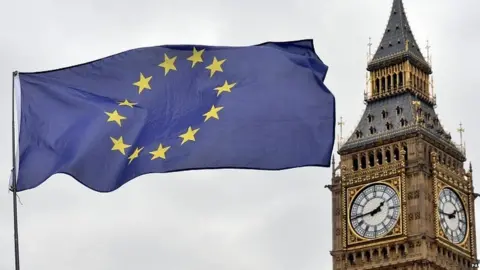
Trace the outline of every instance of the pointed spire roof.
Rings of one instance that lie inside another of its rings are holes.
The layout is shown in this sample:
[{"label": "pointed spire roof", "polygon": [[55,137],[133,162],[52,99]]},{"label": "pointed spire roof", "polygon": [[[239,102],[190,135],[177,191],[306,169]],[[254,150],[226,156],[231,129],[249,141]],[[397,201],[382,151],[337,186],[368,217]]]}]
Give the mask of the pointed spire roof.
[{"label": "pointed spire roof", "polygon": [[393,0],[393,2],[388,23],[381,41],[377,50],[369,64],[369,70],[386,65],[391,64],[392,60],[405,60],[406,57],[415,65],[431,74],[431,70],[430,66],[423,56],[411,30],[405,11],[402,0]]}]

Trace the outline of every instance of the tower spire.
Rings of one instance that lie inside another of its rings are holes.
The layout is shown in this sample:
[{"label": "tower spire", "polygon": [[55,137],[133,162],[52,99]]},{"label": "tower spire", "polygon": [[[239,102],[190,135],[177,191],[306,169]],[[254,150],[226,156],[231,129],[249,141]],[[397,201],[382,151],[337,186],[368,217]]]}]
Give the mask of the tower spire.
[{"label": "tower spire", "polygon": [[381,41],[369,65],[369,70],[383,64],[390,64],[397,59],[402,62],[406,57],[415,65],[424,70],[429,74],[431,73],[430,66],[423,56],[411,30],[404,8],[402,0],[393,0],[393,2],[388,23]]}]

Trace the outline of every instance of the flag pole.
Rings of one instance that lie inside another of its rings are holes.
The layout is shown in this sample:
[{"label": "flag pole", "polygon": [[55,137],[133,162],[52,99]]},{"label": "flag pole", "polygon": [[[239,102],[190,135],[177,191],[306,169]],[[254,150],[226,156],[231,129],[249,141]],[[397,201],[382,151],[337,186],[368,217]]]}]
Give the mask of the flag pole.
[{"label": "flag pole", "polygon": [[15,141],[16,137],[15,128],[15,90],[14,83],[15,77],[19,74],[16,70],[12,75],[12,164],[13,162],[12,177],[11,189],[13,196],[13,211],[14,233],[14,242],[15,264],[15,270],[20,270],[19,246],[18,235],[18,229],[17,208],[17,176],[16,159],[15,154],[16,156],[16,146]]}]

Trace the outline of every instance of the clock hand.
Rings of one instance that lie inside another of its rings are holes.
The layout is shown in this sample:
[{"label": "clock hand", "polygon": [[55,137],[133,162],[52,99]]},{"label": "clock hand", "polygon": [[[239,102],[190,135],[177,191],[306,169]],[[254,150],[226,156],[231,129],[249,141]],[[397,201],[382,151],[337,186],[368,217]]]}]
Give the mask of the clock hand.
[{"label": "clock hand", "polygon": [[382,201],[377,208],[376,208],[369,214],[372,216],[373,216],[379,212],[381,211],[381,207],[384,205],[384,201]]},{"label": "clock hand", "polygon": [[440,214],[446,215],[449,219],[455,218],[456,216],[457,210],[455,210],[451,213],[446,213],[441,210],[440,209]]},{"label": "clock hand", "polygon": [[449,216],[448,214],[448,218],[451,219],[456,217],[457,210],[455,209]]},{"label": "clock hand", "polygon": [[379,206],[372,210],[372,211],[358,215],[351,217],[351,219],[354,219],[369,215],[373,216],[379,212],[381,211],[381,207],[385,204],[385,201],[382,201],[379,205]]},{"label": "clock hand", "polygon": [[352,218],[350,219],[355,219],[369,215],[371,215],[371,213],[375,210],[372,210],[372,211],[358,215],[350,217]]},{"label": "clock hand", "polygon": [[447,216],[451,214],[446,213],[441,210],[439,210],[440,214],[444,215],[448,215]]}]

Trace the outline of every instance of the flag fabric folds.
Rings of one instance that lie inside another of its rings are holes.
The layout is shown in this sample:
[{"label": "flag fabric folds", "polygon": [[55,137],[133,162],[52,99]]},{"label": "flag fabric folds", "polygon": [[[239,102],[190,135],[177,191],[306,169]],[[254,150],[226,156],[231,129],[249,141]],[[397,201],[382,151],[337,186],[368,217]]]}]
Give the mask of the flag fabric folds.
[{"label": "flag fabric folds", "polygon": [[324,84],[327,67],[314,52],[312,39],[288,42],[270,42],[258,45],[239,47],[191,45],[171,45],[134,49],[88,63],[46,72],[19,73],[14,77],[18,118],[17,191],[35,188],[55,173],[68,174],[87,187],[100,192],[111,192],[139,175],[198,169],[236,168],[266,170],[278,170],[306,166],[328,167],[333,148],[335,123],[335,98]]}]

